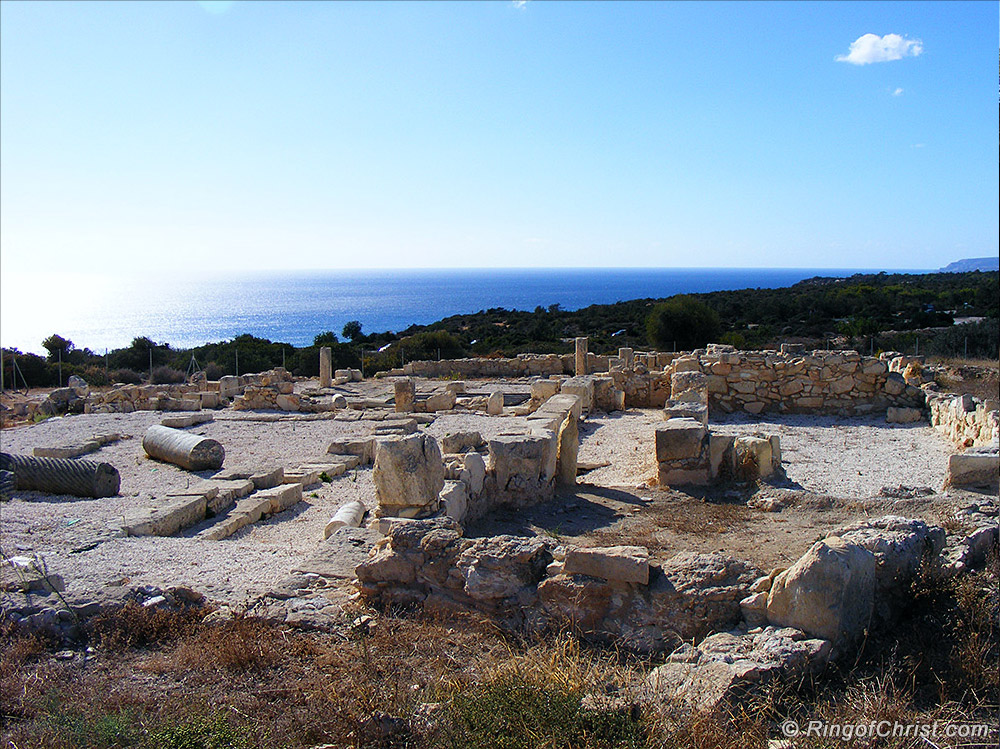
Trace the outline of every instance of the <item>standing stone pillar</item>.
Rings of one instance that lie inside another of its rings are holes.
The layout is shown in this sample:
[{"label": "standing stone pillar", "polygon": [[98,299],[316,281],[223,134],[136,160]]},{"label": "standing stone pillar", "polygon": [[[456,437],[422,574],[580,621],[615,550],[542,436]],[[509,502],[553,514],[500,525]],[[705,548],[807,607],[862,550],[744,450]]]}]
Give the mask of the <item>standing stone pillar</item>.
[{"label": "standing stone pillar", "polygon": [[575,340],[575,376],[583,376],[588,374],[588,337],[577,337]]},{"label": "standing stone pillar", "polygon": [[320,347],[319,384],[320,388],[328,388],[332,386],[332,353],[330,347]]},{"label": "standing stone pillar", "polygon": [[402,378],[394,382],[395,398],[395,412],[413,412],[415,400],[415,386],[412,380],[408,378]]},{"label": "standing stone pillar", "polygon": [[634,352],[632,348],[619,348],[619,357],[622,361],[623,367],[627,370],[633,369],[634,365]]}]

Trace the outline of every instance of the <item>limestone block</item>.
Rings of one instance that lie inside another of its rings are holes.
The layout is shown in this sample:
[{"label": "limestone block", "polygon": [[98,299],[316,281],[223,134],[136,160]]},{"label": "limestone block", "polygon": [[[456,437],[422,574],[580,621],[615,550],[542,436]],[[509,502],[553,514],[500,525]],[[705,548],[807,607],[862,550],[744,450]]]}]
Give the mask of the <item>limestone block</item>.
[{"label": "limestone block", "polygon": [[460,432],[444,436],[441,441],[441,448],[444,453],[464,453],[477,450],[485,444],[480,432],[470,431],[468,432]]},{"label": "limestone block", "polygon": [[502,415],[504,406],[503,393],[498,391],[494,391],[487,397],[487,413],[490,415]]},{"label": "limestone block", "polygon": [[970,448],[964,452],[949,456],[948,473],[946,480],[946,486],[992,486],[997,485],[1000,471],[1000,454],[995,447]]},{"label": "limestone block", "polygon": [[260,500],[266,500],[268,504],[267,514],[272,514],[284,511],[301,501],[303,496],[302,484],[296,483],[275,486],[271,488],[256,492],[253,497]]},{"label": "limestone block", "polygon": [[327,452],[331,454],[357,456],[361,465],[369,465],[374,462],[376,447],[376,441],[373,437],[368,439],[341,441],[336,441],[329,444]]},{"label": "limestone block", "polygon": [[890,372],[886,379],[884,388],[887,394],[891,396],[897,396],[902,394],[906,389],[907,384],[902,375],[897,372]]},{"label": "limestone block", "polygon": [[569,378],[563,381],[560,392],[560,396],[573,395],[579,396],[580,400],[580,405],[583,413],[589,413],[594,408],[594,381],[592,377],[588,376],[577,377]]},{"label": "limestone block", "polygon": [[292,394],[288,395],[278,394],[276,398],[276,403],[277,407],[284,411],[298,411],[300,408],[300,399],[298,395]]},{"label": "limestone block", "polygon": [[583,399],[578,395],[566,392],[562,392],[549,398],[541,407],[538,411],[539,414],[546,413],[558,414],[563,417],[568,413],[578,419],[582,418],[583,410]]},{"label": "limestone block", "polygon": [[486,473],[486,463],[482,455],[470,452],[464,456],[463,465],[463,469],[460,474],[460,479],[468,486],[470,495],[475,498],[482,492]]},{"label": "limestone block", "polygon": [[655,448],[658,462],[699,458],[707,441],[708,430],[705,425],[692,418],[683,417],[672,419],[656,427],[655,434]]},{"label": "limestone block", "polygon": [[891,406],[887,408],[886,419],[886,423],[913,423],[923,420],[923,411],[917,408],[901,407],[893,407]]},{"label": "limestone block", "polygon": [[589,374],[588,367],[588,338],[584,337],[577,337],[575,340],[575,363],[574,372],[576,376],[583,376]]},{"label": "limestone block", "polygon": [[400,378],[394,382],[395,402],[395,411],[402,413],[412,412],[414,410],[415,394],[415,387],[413,381],[408,378]]},{"label": "limestone block", "polygon": [[469,496],[468,492],[468,488],[464,482],[460,481],[446,481],[444,488],[440,495],[440,500],[443,504],[446,515],[459,523],[463,521],[467,513]]},{"label": "limestone block", "polygon": [[772,624],[800,629],[813,636],[829,640],[838,645],[845,645],[857,639],[868,625],[873,611],[875,582],[875,557],[863,547],[847,543],[835,536],[816,543],[787,570],[776,577],[768,594],[767,617]]},{"label": "limestone block", "polygon": [[77,444],[54,447],[35,447],[33,450],[34,457],[55,458],[75,458],[81,455],[88,454],[96,451],[100,448],[100,444],[95,440],[89,440]]},{"label": "limestone block", "polygon": [[[432,393],[425,403],[426,411],[431,413],[439,411],[450,410],[454,408],[456,401],[456,392],[446,389],[445,390]],[[501,396],[501,409],[502,407],[502,394]]]},{"label": "limestone block", "polygon": [[577,476],[577,462],[579,450],[579,433],[577,419],[571,415],[563,421],[558,433],[558,456],[557,473],[559,483],[565,485],[575,485]]},{"label": "limestone block", "polygon": [[709,474],[712,479],[727,478],[735,476],[735,452],[734,447],[735,439],[734,435],[726,435],[711,433],[709,442],[710,464]]},{"label": "limestone block", "polygon": [[204,496],[179,497],[160,506],[127,515],[122,528],[127,536],[172,536],[180,530],[203,520],[206,514],[206,500]]},{"label": "limestone block", "polygon": [[736,438],[734,447],[736,458],[736,463],[739,468],[742,478],[746,480],[753,480],[757,478],[765,478],[773,474],[773,454],[770,439],[752,436],[741,436]]},{"label": "limestone block", "polygon": [[701,363],[697,357],[687,356],[682,356],[672,360],[671,364],[674,373],[689,372],[701,372]]},{"label": "limestone block", "polygon": [[[408,437],[380,440],[377,444],[373,475],[380,510],[387,508],[409,507],[422,508],[437,502],[440,492],[444,485],[444,470],[441,453],[437,442],[431,435],[416,434]],[[398,514],[392,512],[382,514]]]},{"label": "limestone block", "polygon": [[502,435],[489,440],[489,460],[488,471],[492,473],[500,490],[516,490],[528,487],[539,480],[544,480],[545,466],[550,440],[546,437],[537,435]]},{"label": "limestone block", "polygon": [[615,546],[596,548],[572,548],[566,554],[564,570],[566,574],[583,574],[616,582],[646,585],[649,580],[649,554],[647,548],[636,546]]},{"label": "limestone block", "polygon": [[709,467],[681,468],[672,463],[662,461],[658,466],[657,482],[660,487],[683,486],[704,486],[710,483]]},{"label": "limestone block", "polygon": [[541,403],[560,392],[560,383],[558,380],[546,379],[540,379],[532,382],[531,387],[531,400]]},{"label": "limestone block", "polygon": [[327,346],[320,347],[319,358],[319,384],[320,388],[329,388],[332,384],[332,352],[331,348]]},{"label": "limestone block", "polygon": [[707,406],[701,402],[679,401],[669,400],[665,405],[662,414],[663,419],[666,421],[676,418],[690,418],[695,420],[707,427],[709,414]]}]

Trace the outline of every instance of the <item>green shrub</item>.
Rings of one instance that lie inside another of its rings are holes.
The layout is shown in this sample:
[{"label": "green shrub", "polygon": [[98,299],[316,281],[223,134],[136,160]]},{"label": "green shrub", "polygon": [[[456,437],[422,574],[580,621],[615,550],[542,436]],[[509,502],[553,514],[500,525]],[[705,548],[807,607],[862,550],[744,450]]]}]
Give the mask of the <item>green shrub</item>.
[{"label": "green shrub", "polygon": [[661,349],[689,350],[700,347],[717,339],[721,331],[721,323],[719,315],[705,303],[692,297],[681,295],[655,306],[647,318],[647,335],[650,343]]}]

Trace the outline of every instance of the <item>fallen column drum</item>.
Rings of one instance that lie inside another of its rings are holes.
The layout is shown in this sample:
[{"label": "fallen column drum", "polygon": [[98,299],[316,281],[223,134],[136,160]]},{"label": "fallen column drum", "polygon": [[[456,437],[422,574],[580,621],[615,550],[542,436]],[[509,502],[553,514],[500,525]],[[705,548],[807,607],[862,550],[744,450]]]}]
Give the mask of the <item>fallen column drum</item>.
[{"label": "fallen column drum", "polygon": [[0,470],[13,472],[15,488],[42,492],[50,494],[66,494],[81,497],[103,498],[117,495],[120,487],[120,476],[118,470],[108,463],[79,459],[47,458],[1,453],[0,458]]},{"label": "fallen column drum", "polygon": [[225,457],[224,448],[218,441],[177,429],[154,424],[147,430],[142,443],[144,450],[150,457],[177,465],[187,470],[196,471],[221,468]]}]

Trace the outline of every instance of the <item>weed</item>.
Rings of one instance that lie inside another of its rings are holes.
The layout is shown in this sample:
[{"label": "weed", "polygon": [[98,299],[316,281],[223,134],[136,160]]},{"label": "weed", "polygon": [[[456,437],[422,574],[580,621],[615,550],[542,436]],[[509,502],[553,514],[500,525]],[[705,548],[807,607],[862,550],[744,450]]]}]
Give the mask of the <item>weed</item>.
[{"label": "weed", "polygon": [[190,633],[197,622],[203,617],[205,612],[200,609],[182,609],[177,611],[155,607],[146,607],[134,602],[129,602],[116,611],[101,613],[88,622],[87,631],[94,641],[108,651],[116,651],[162,644]]}]

